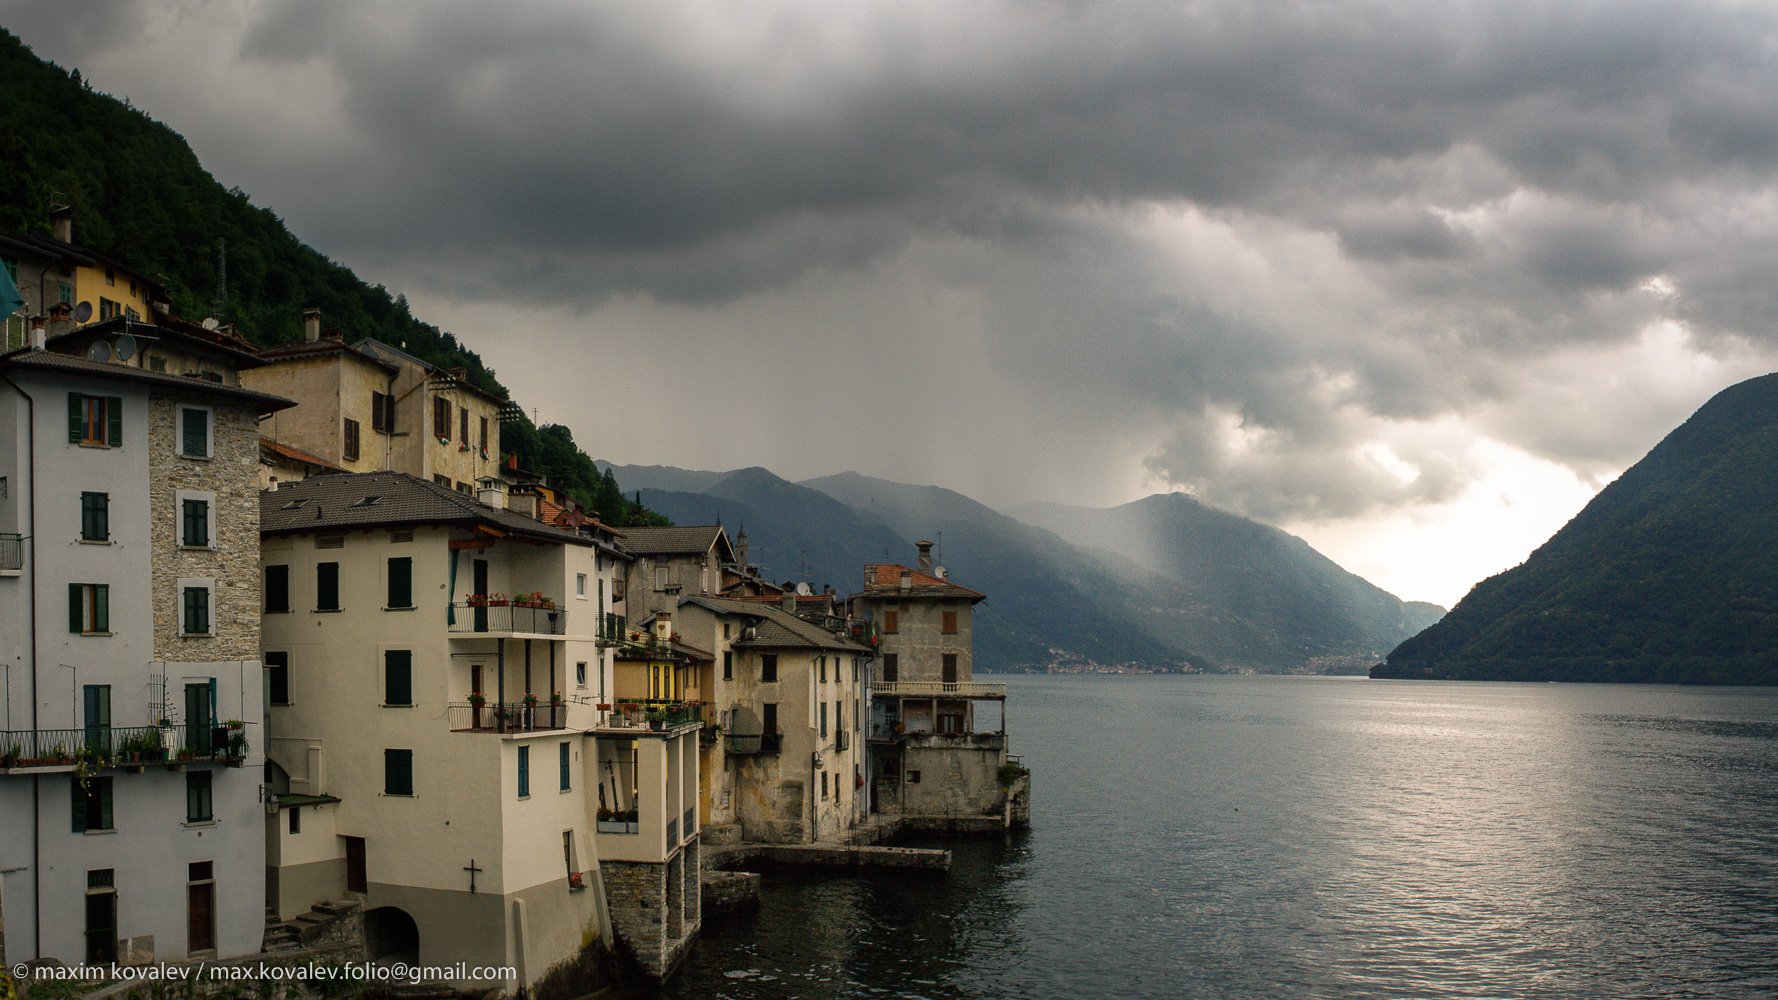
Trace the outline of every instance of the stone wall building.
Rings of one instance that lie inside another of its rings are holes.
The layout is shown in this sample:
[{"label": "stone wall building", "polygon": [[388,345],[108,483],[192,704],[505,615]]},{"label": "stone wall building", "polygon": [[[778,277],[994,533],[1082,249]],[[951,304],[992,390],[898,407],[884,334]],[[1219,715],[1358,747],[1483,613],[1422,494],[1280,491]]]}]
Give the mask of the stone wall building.
[{"label": "stone wall building", "polygon": [[868,564],[863,589],[849,599],[853,614],[871,623],[882,644],[870,684],[871,810],[878,813],[935,819],[970,820],[997,817],[1006,824],[1021,820],[1025,795],[1023,779],[1009,768],[1005,719],[1006,685],[973,680],[973,609],[986,595],[954,583],[931,561],[932,542],[919,541],[917,565]]},{"label": "stone wall building", "polygon": [[243,955],[259,950],[263,929],[262,721],[256,484],[258,418],[291,402],[241,388],[236,372],[256,362],[236,337],[167,319],[153,325],[117,317],[0,357],[0,644],[7,676],[0,740],[0,893],[7,901],[6,951],[16,958],[140,962]]}]

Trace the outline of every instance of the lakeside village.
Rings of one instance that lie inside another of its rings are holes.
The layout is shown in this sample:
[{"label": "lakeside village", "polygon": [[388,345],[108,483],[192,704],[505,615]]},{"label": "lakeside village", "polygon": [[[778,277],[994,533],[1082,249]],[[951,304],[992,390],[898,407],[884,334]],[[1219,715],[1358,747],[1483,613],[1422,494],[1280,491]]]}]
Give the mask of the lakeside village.
[{"label": "lakeside village", "polygon": [[24,991],[57,966],[167,967],[168,962],[282,969],[322,960],[429,966],[433,992],[575,997],[614,980],[668,978],[708,918],[757,892],[757,863],[945,865],[948,853],[878,846],[900,834],[998,832],[1028,821],[1029,776],[1008,749],[1004,686],[972,680],[972,612],[985,595],[950,580],[922,541],[908,564],[868,564],[854,593],[762,579],[739,535],[715,525],[614,529],[498,449],[502,400],[389,344],[322,329],[319,312],[306,311],[301,342],[261,351],[228,326],[173,317],[149,277],[74,244],[70,211],[58,211],[51,236],[0,236],[0,257],[24,304],[7,318],[0,364],[0,696],[0,967],[33,966]]}]

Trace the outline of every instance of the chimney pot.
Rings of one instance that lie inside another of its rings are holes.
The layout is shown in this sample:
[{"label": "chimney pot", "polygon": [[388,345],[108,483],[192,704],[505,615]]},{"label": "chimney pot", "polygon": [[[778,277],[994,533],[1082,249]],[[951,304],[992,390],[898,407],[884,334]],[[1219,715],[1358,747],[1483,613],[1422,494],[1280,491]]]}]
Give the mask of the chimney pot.
[{"label": "chimney pot", "polygon": [[674,634],[671,613],[663,611],[657,613],[654,624],[654,633],[657,638],[664,642],[672,640]]},{"label": "chimney pot", "polygon": [[52,207],[51,214],[52,231],[54,238],[65,243],[72,243],[73,208],[65,205]]},{"label": "chimney pot", "polygon": [[921,540],[915,543],[918,551],[918,568],[924,572],[929,572],[932,564],[931,554],[934,542],[926,540]]},{"label": "chimney pot", "polygon": [[303,309],[303,318],[304,340],[311,343],[319,341],[321,334],[321,309],[312,307]]},{"label": "chimney pot", "polygon": [[788,613],[795,614],[797,607],[797,596],[794,590],[787,591],[782,595],[781,602],[782,609]]}]

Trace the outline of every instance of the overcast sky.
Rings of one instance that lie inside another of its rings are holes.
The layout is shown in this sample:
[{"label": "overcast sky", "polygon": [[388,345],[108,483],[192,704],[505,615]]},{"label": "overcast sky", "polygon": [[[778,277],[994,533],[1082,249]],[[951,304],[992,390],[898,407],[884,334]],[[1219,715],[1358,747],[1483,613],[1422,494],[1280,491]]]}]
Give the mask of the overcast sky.
[{"label": "overcast sky", "polygon": [[1452,604],[1475,580],[1516,563],[1720,387],[1773,369],[1778,337],[1778,7],[1751,3],[1134,2],[368,3],[357,0],[160,0],[150,3],[0,0],[0,20],[36,50],[178,129],[222,184],[242,187],[314,247],[409,298],[418,314],[462,336],[542,420],[566,423],[596,457],[701,468],[763,465],[792,479],[846,470],[947,486],[1000,506],[1038,498],[1105,506],[1170,488],[1298,532],[1346,566],[1404,597]]}]

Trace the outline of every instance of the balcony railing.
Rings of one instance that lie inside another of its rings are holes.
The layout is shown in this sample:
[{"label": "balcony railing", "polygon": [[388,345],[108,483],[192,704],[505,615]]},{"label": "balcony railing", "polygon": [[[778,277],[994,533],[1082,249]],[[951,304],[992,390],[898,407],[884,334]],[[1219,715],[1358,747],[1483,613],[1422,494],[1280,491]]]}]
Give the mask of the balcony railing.
[{"label": "balcony railing", "polygon": [[697,832],[696,819],[696,809],[693,807],[685,810],[681,828],[684,837],[688,838]]},{"label": "balcony railing", "polygon": [[250,744],[243,729],[232,729],[226,726],[175,725],[164,727],[99,727],[67,729],[0,731],[0,769],[33,768],[73,768],[84,762],[91,767],[127,767],[152,763],[177,763],[201,760],[237,764],[244,760]]},{"label": "balcony railing", "polygon": [[902,740],[904,735],[902,725],[897,719],[888,721],[873,723],[868,731],[868,739],[877,742],[892,743]]},{"label": "balcony railing", "polygon": [[624,812],[602,809],[596,821],[596,833],[632,835],[639,833],[639,812],[633,809]]},{"label": "balcony railing", "polygon": [[22,569],[22,536],[15,533],[0,533],[0,571],[17,571]]},{"label": "balcony railing", "polygon": [[647,699],[616,703],[610,723],[615,726],[667,730],[690,724],[701,724],[703,720],[703,703]]},{"label": "balcony railing", "polygon": [[732,733],[728,734],[727,753],[735,755],[751,755],[763,753],[780,753],[782,745],[783,733],[773,732],[769,733],[745,735]]},{"label": "balcony railing", "polygon": [[1006,685],[997,683],[925,681],[884,681],[871,684],[872,696],[961,698],[966,699],[981,698],[1004,699],[1006,695]]},{"label": "balcony railing", "polygon": [[449,634],[514,633],[527,633],[549,635],[565,635],[567,611],[560,608],[523,607],[514,605],[488,605],[469,603],[451,604],[452,612],[448,620]]},{"label": "balcony railing", "polygon": [[679,841],[678,830],[678,819],[668,820],[666,827],[666,840],[669,845],[677,846]]},{"label": "balcony railing", "polygon": [[566,726],[567,706],[561,703],[501,703],[490,702],[478,705],[473,703],[454,703],[448,706],[449,729],[458,732],[517,733],[556,730]]},{"label": "balcony railing", "polygon": [[597,637],[600,643],[606,645],[613,645],[624,640],[627,629],[627,616],[606,612],[601,619]]},{"label": "balcony railing", "polygon": [[849,747],[850,743],[849,732],[844,729],[839,729],[835,735],[835,748],[837,752],[845,752]]}]

